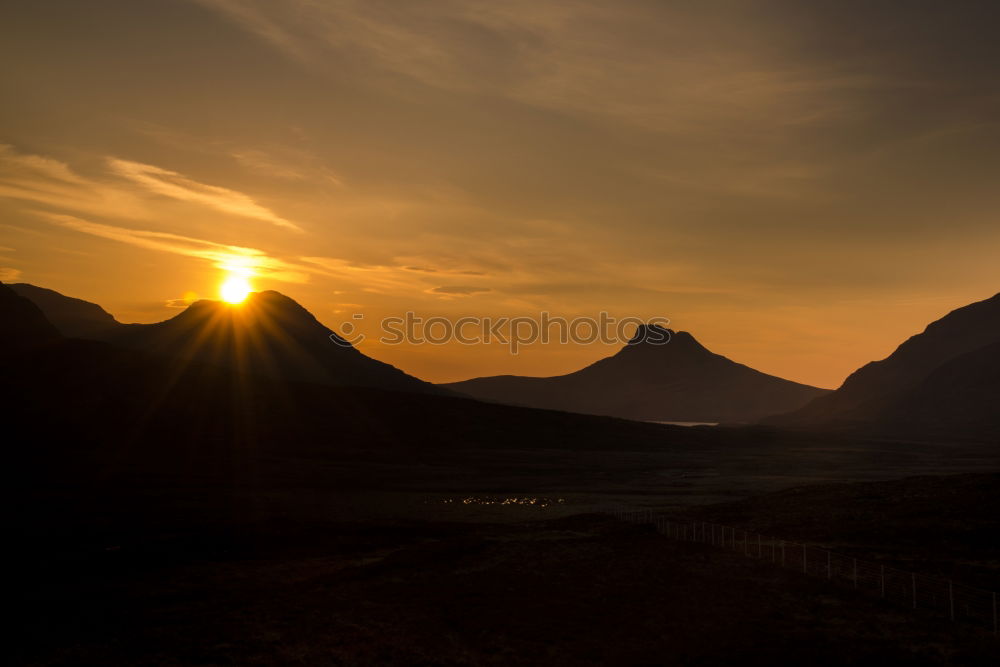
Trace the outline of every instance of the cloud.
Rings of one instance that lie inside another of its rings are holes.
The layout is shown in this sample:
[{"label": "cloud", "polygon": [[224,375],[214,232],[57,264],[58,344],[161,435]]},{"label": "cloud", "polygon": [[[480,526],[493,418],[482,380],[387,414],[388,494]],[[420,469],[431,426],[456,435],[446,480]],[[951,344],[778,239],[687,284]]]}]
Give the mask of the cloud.
[{"label": "cloud", "polygon": [[300,227],[255,202],[249,195],[230,189],[198,182],[179,173],[151,165],[111,158],[107,162],[113,173],[142,188],[138,190],[114,180],[85,177],[77,173],[66,163],[46,157],[18,152],[12,146],[0,144],[0,197],[30,201],[52,207],[104,217],[150,220],[158,216],[158,208],[146,192],[233,215],[262,221],[297,232],[303,231]]},{"label": "cloud", "polygon": [[430,289],[430,293],[449,295],[470,295],[488,292],[492,291],[488,288],[469,286],[464,286],[455,285],[451,286],[440,286]]},{"label": "cloud", "polygon": [[351,284],[366,292],[385,294],[402,294],[414,292],[414,276],[406,269],[394,266],[375,264],[363,264],[339,258],[321,257],[301,257],[301,261],[312,265],[312,270],[323,276],[337,280],[342,284]]},{"label": "cloud", "polygon": [[37,214],[57,225],[82,233],[128,244],[140,248],[196,258],[211,262],[216,267],[226,271],[248,273],[284,282],[303,283],[308,281],[308,270],[293,263],[273,257],[258,249],[224,244],[169,233],[146,230],[139,230],[98,223],[67,215],[41,212]]},{"label": "cloud", "polygon": [[257,149],[244,149],[232,151],[230,155],[241,166],[264,173],[272,177],[290,181],[314,181],[333,185],[339,188],[345,187],[343,180],[332,170],[314,156],[304,151],[293,151],[287,148],[282,148],[279,155],[275,155],[274,151],[265,151]]},{"label": "cloud", "polygon": [[96,215],[148,220],[150,208],[136,194],[113,184],[83,177],[75,172],[65,163],[46,157],[18,152],[12,146],[0,144],[0,197],[34,202],[48,206]]},{"label": "cloud", "polygon": [[291,0],[279,4],[266,0],[198,0],[297,61],[320,69],[344,62],[347,53],[352,63],[446,90],[506,98],[537,107],[586,115],[602,115],[643,127],[678,132],[734,120],[742,126],[750,119],[790,124],[821,122],[831,116],[851,112],[843,103],[831,104],[832,96],[875,86],[872,76],[809,63],[806,59],[777,59],[770,55],[787,39],[763,16],[745,15],[735,23],[730,13],[671,3],[630,3],[628,8],[595,0],[570,3],[523,0],[499,3],[448,0],[432,3],[377,3],[354,0]]},{"label": "cloud", "polygon": [[182,309],[186,308],[199,298],[197,293],[189,291],[190,292],[185,293],[183,297],[166,300],[163,305],[168,308],[175,309]]},{"label": "cloud", "polygon": [[421,273],[443,274],[473,276],[483,276],[487,275],[485,272],[476,270],[456,270],[442,269],[424,266],[404,266],[403,269],[410,271]]},{"label": "cloud", "polygon": [[258,204],[248,195],[222,187],[201,183],[174,172],[151,165],[112,158],[108,162],[113,171],[155,193],[175,199],[199,204],[230,214],[268,222],[280,227],[298,232],[303,232],[300,227]]},{"label": "cloud", "polygon": [[[383,294],[413,294],[423,292],[446,295],[466,295],[490,290],[471,287],[443,287],[427,290],[414,282],[415,276],[407,268],[387,265],[359,263],[340,258],[318,257],[279,258],[256,248],[232,245],[166,232],[129,228],[86,220],[72,215],[36,211],[38,216],[56,225],[69,230],[130,245],[142,249],[189,257],[208,262],[219,269],[282,282],[300,284],[309,282],[311,277],[321,277],[334,281],[339,287],[351,287],[364,292]],[[184,299],[169,299],[166,307],[183,307]],[[183,297],[190,300],[190,294]]]},{"label": "cloud", "polygon": [[22,271],[9,267],[0,267],[0,281],[5,282],[11,282],[19,279],[22,274]]}]

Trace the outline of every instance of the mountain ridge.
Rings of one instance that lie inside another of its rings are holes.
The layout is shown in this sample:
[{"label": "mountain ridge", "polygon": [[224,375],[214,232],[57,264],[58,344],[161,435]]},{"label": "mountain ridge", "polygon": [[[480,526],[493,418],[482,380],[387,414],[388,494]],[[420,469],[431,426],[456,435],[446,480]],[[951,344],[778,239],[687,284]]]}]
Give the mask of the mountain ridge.
[{"label": "mountain ridge", "polygon": [[989,417],[998,411],[989,405],[1000,405],[1000,297],[1000,292],[992,297],[954,309],[903,342],[884,359],[867,363],[852,373],[835,392],[815,399],[797,410],[767,418],[764,423],[783,426],[856,428],[896,433],[918,434],[924,431],[945,432],[1000,432],[1000,416]]},{"label": "mountain ridge", "polygon": [[753,421],[769,414],[768,410],[775,406],[800,406],[826,390],[769,375],[707,350],[690,332],[657,328],[668,337],[666,342],[650,342],[648,329],[639,329],[630,342],[614,354],[568,374],[546,377],[506,375],[478,378],[441,385],[482,400],[526,406],[612,416],[644,421],[708,422],[720,423]]},{"label": "mountain ridge", "polygon": [[100,341],[165,357],[212,364],[247,374],[255,374],[288,381],[310,382],[335,386],[354,386],[444,395],[450,392],[412,376],[391,365],[369,357],[352,346],[293,299],[275,291],[253,292],[238,306],[208,299],[198,300],[168,320],[149,324],[121,324],[98,305],[28,284],[25,294],[48,318],[62,323],[61,331],[69,337]]},{"label": "mountain ridge", "polygon": [[54,290],[27,283],[15,283],[7,286],[14,292],[23,297],[28,299],[41,309],[51,324],[65,336],[79,338],[90,338],[110,329],[126,326],[98,304],[81,299],[64,295]]}]

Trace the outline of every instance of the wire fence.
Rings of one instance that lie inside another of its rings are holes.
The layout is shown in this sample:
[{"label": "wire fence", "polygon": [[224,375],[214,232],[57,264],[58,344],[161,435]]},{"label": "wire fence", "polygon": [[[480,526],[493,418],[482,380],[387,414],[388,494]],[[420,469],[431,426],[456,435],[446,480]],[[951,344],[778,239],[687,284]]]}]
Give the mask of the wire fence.
[{"label": "wire fence", "polygon": [[840,554],[815,546],[779,539],[754,532],[709,522],[672,520],[648,510],[623,508],[605,508],[602,512],[627,522],[653,525],[658,532],[672,539],[705,544],[737,553],[816,577],[908,607],[940,613],[954,621],[974,624],[998,634],[997,593],[960,584],[949,580],[901,570],[866,560]]}]

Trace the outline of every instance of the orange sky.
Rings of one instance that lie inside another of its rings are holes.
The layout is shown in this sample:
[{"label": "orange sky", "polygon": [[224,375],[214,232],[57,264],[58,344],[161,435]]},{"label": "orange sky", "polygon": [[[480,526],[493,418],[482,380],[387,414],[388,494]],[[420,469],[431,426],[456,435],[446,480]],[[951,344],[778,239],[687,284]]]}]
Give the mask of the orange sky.
[{"label": "orange sky", "polygon": [[429,380],[446,381],[493,373],[552,374],[573,370],[613,351],[602,346],[533,346],[513,358],[502,346],[379,346],[377,320],[411,310],[427,316],[559,314],[666,317],[719,354],[789,379],[829,387],[954,307],[993,295],[1000,287],[1000,99],[995,74],[999,61],[993,3],[905,8],[890,2],[804,3],[525,2],[330,2],[226,0],[73,1],[18,4],[0,25],[0,281],[30,282],[101,303],[123,321],[156,321],[170,316],[194,295],[214,298],[227,269],[251,271],[254,287],[286,292],[333,328],[363,312],[364,351]]}]

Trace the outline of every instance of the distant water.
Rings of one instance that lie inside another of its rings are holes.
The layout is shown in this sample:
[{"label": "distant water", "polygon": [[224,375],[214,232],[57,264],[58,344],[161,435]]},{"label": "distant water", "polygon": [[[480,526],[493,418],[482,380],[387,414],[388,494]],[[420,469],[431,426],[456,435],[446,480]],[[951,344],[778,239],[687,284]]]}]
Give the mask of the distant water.
[{"label": "distant water", "polygon": [[709,422],[702,422],[680,421],[653,421],[652,423],[671,425],[684,426],[688,427],[697,426],[717,426],[719,423]]}]

